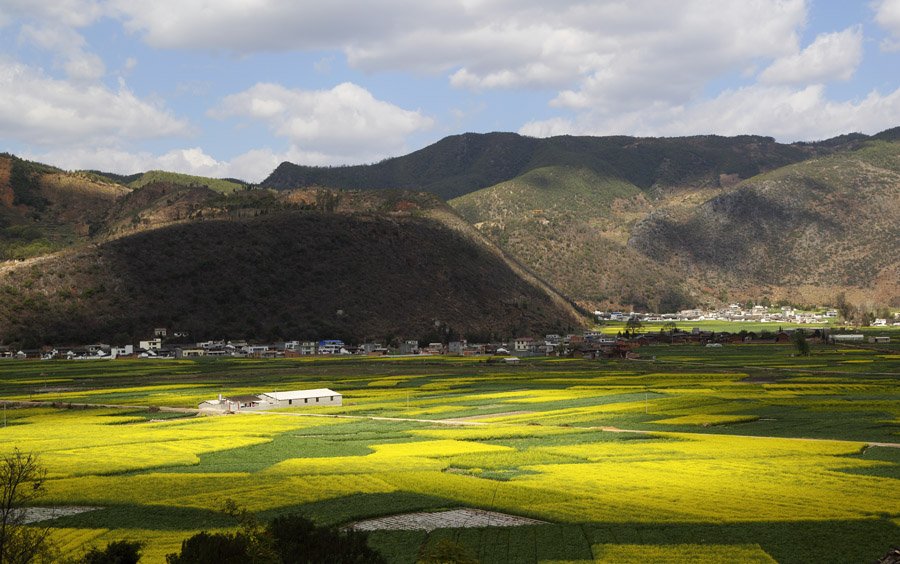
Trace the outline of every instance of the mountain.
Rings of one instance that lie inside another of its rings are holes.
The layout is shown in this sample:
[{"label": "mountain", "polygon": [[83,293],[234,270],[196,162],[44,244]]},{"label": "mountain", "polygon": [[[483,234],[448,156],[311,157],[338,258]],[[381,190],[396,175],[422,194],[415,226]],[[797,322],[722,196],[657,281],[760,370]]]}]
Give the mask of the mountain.
[{"label": "mountain", "polygon": [[658,264],[626,246],[630,226],[653,208],[652,201],[637,187],[625,181],[599,176],[590,169],[559,166],[537,169],[513,180],[450,201],[460,215],[507,252],[521,261],[562,292],[587,308],[616,307],[625,304],[656,311],[677,309],[691,304],[690,294],[681,275],[669,268]]},{"label": "mountain", "polygon": [[431,191],[442,197],[493,242],[586,309],[630,307],[652,310],[671,311],[705,301],[708,288],[702,289],[671,264],[650,257],[627,245],[633,225],[656,209],[688,207],[701,203],[749,178],[812,158],[854,150],[869,138],[855,133],[813,143],[780,144],[768,137],[747,135],[734,137],[702,136],[675,138],[595,137],[562,136],[539,140],[508,133],[454,135],[409,155],[366,166],[323,168],[282,163],[261,185],[277,190],[306,185],[358,190],[391,186]]},{"label": "mountain", "polygon": [[347,193],[318,189],[274,193],[257,189],[222,195],[205,187],[156,182],[135,190],[124,190],[99,212],[91,237],[58,252],[0,266],[0,341],[28,347],[51,343],[130,342],[159,326],[190,332],[191,339],[223,338],[274,339],[343,338],[352,341],[399,338],[445,340],[450,337],[501,338],[575,330],[584,318],[564,298],[507,257],[434,195],[399,191]]},{"label": "mountain", "polygon": [[189,331],[193,337],[306,338],[334,336],[357,340],[391,337],[439,339],[454,335],[509,337],[571,330],[581,324],[584,310],[619,307],[661,311],[734,300],[785,299],[798,303],[828,303],[842,291],[853,303],[900,306],[900,251],[894,219],[900,206],[900,132],[900,127],[872,136],[852,134],[814,143],[781,144],[760,136],[647,139],[627,137],[533,139],[512,134],[456,135],[412,154],[373,165],[326,169],[282,164],[260,188],[228,180],[226,189],[209,179],[157,172],[124,177],[94,172],[70,172],[0,154],[0,253],[9,261],[0,266],[0,340],[24,344],[128,339],[144,335],[154,325]]},{"label": "mountain", "polygon": [[855,303],[900,306],[900,193],[900,129],[877,135],[856,151],[841,153],[788,166],[748,180],[700,204],[682,208],[669,207],[656,210],[639,221],[632,230],[627,246],[655,262],[683,273],[694,287],[706,287],[724,295],[746,298],[772,297],[802,303],[830,303],[842,291]]},{"label": "mountain", "polygon": [[56,251],[89,240],[96,225],[101,222],[106,209],[117,199],[130,192],[129,188],[95,175],[84,173],[67,173],[56,168],[23,160],[8,154],[0,154],[0,260],[36,256]]},{"label": "mountain", "polygon": [[511,133],[467,134],[449,137],[411,154],[368,165],[337,167],[311,167],[284,162],[260,185],[264,187],[279,190],[316,186],[350,190],[398,188],[433,192],[448,200],[516,178],[533,170],[550,166],[565,166],[588,169],[599,175],[629,182],[642,190],[663,190],[673,187],[719,181],[720,175],[732,176],[727,181],[750,176],[815,156],[854,147],[864,135],[850,135],[819,143],[787,145],[776,143],[773,138],[756,136],[725,137],[703,136],[679,138],[591,137],[562,136],[543,139],[525,137]]}]

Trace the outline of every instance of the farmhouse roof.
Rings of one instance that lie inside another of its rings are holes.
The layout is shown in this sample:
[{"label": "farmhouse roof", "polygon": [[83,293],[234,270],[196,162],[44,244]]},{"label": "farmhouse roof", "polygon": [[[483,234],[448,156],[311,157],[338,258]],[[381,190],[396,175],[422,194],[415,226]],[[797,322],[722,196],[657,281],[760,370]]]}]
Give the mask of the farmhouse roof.
[{"label": "farmhouse roof", "polygon": [[342,395],[329,389],[322,389],[301,390],[277,392],[273,392],[262,394],[280,401],[288,400],[332,396],[339,396]]},{"label": "farmhouse roof", "polygon": [[260,397],[257,395],[246,394],[248,395],[241,395],[225,396],[227,400],[238,402],[256,402],[260,401]]}]

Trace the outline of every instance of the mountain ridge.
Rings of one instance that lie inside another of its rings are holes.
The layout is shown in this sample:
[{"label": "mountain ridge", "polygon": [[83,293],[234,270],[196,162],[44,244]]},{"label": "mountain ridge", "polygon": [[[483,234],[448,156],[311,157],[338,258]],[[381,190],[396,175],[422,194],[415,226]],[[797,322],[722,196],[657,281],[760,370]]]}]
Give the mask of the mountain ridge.
[{"label": "mountain ridge", "polygon": [[655,185],[666,187],[685,183],[699,172],[717,177],[721,174],[737,174],[742,178],[819,155],[853,148],[866,136],[851,134],[824,141],[799,144],[780,144],[770,137],[747,135],[728,137],[712,135],[666,138],[560,136],[547,138],[524,137],[516,133],[494,133],[481,134],[469,133],[451,136],[405,156],[387,159],[377,164],[334,167],[312,167],[283,162],[259,186],[279,190],[308,186],[323,186],[346,190],[398,188],[433,192],[448,200],[507,181],[535,169],[553,165],[579,166],[589,168],[602,175],[615,177],[647,190]]}]

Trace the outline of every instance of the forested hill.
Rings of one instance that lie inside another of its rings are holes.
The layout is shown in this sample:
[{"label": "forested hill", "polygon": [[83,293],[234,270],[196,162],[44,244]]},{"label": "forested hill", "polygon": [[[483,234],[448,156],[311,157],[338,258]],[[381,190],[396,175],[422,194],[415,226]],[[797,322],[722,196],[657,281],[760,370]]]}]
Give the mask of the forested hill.
[{"label": "forested hill", "polygon": [[393,188],[428,191],[448,200],[515,178],[533,170],[550,166],[585,167],[600,176],[623,180],[643,190],[658,189],[718,181],[721,175],[729,176],[731,180],[742,179],[816,156],[856,147],[867,136],[858,134],[846,135],[817,143],[779,144],[769,137],[746,135],[734,137],[704,136],[674,138],[598,137],[561,136],[543,139],[525,137],[512,133],[467,134],[449,137],[406,156],[388,159],[377,164],[339,167],[312,167],[284,162],[262,183],[263,187],[281,190],[312,186],[320,186],[348,190],[363,190]]},{"label": "forested hill", "polygon": [[[582,316],[563,298],[506,257],[433,195],[394,191],[342,194],[323,190],[223,195],[204,189],[151,185],[119,198],[107,215],[112,236],[56,253],[0,266],[3,282],[0,291],[0,342],[33,348],[44,344],[125,343],[145,336],[156,326],[188,331],[194,341],[215,338],[270,340],[340,338],[353,342],[400,339],[501,338],[577,330],[583,322]],[[161,215],[162,209],[175,209],[171,215]]]}]

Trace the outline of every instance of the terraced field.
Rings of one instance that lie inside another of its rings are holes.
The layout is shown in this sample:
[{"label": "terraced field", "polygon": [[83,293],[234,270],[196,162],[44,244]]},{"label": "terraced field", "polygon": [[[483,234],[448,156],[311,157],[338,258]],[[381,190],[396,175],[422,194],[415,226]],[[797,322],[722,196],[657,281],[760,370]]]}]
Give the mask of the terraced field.
[{"label": "terraced field", "polygon": [[[629,562],[842,563],[875,561],[900,537],[900,390],[896,355],[870,350],[815,347],[810,358],[798,358],[791,347],[738,345],[715,349],[692,346],[642,348],[638,361],[588,361],[548,358],[507,366],[460,358],[175,362],[0,362],[0,397],[11,401],[54,401],[58,407],[6,408],[0,452],[17,447],[38,453],[51,478],[43,506],[93,506],[99,509],[52,521],[62,552],[77,555],[84,544],[134,538],[147,542],[143,562],[159,563],[195,531],[233,528],[236,524],[219,510],[228,498],[266,518],[296,510],[324,524],[348,525],[361,520],[418,511],[476,508],[547,522],[527,526],[373,531],[369,540],[394,563],[413,563],[420,546],[444,535],[466,545],[484,564],[516,562],[542,564]],[[215,395],[329,386],[345,395],[342,407],[203,417],[183,413],[149,412],[136,406],[190,407]],[[68,408],[79,403],[133,405],[134,409]]]}]

